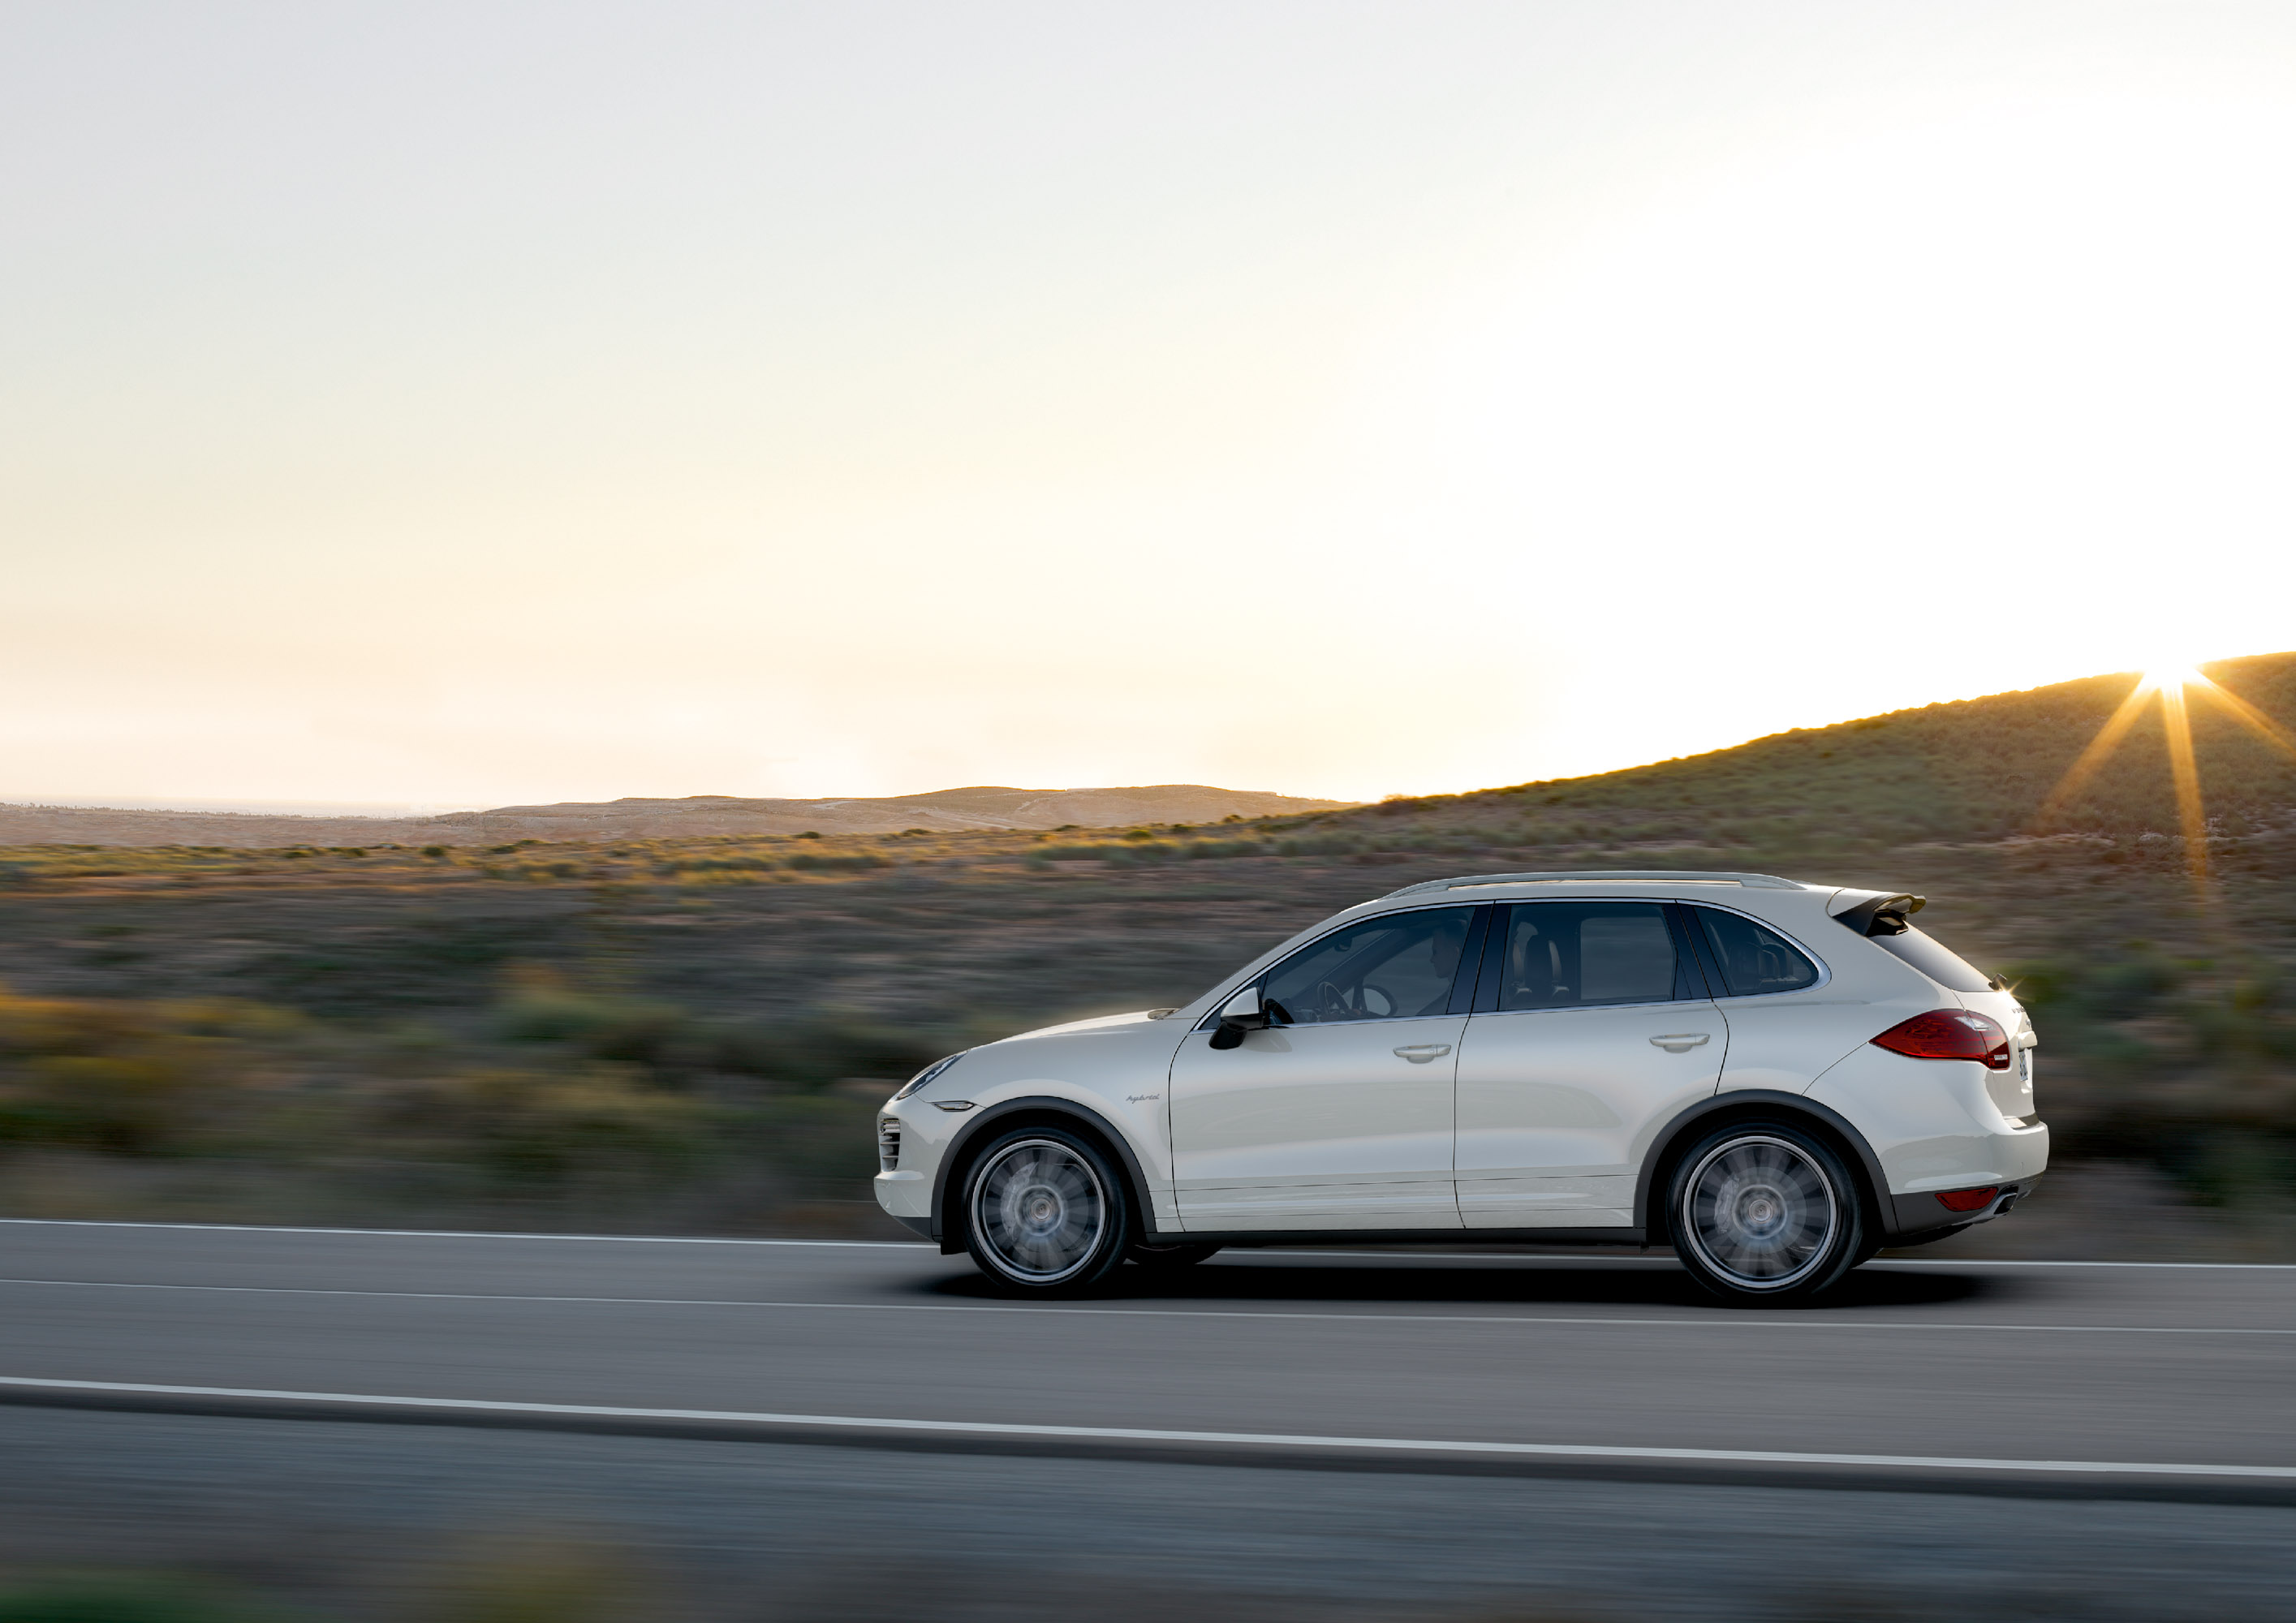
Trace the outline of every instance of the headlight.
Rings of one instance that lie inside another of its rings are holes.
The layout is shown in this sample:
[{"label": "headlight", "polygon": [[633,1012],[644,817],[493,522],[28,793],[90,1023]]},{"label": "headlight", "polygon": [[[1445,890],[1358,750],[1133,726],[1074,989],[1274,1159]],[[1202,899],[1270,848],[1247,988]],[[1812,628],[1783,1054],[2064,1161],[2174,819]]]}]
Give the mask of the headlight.
[{"label": "headlight", "polygon": [[893,1102],[903,1100],[914,1094],[943,1074],[969,1051],[961,1051],[957,1053],[938,1060],[916,1074],[892,1096]]}]

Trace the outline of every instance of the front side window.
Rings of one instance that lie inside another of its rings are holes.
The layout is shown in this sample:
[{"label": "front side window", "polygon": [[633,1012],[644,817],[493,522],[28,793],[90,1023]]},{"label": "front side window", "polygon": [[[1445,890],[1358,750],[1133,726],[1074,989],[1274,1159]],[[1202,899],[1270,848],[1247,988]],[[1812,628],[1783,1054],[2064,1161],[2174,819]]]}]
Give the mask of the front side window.
[{"label": "front side window", "polygon": [[1447,1012],[1473,908],[1447,906],[1366,919],[1320,939],[1270,971],[1262,990],[1263,1002],[1277,1004],[1276,1018],[1291,1023],[1306,1024],[1440,1015]]},{"label": "front side window", "polygon": [[1554,902],[1514,905],[1511,909],[1499,947],[1497,1009],[1520,1010],[1669,1001],[1685,994],[1677,990],[1679,963],[1675,938],[1660,905],[1632,902]]},{"label": "front side window", "polygon": [[1796,990],[1816,985],[1820,977],[1818,969],[1804,953],[1776,933],[1742,915],[1700,906],[1686,909],[1702,933],[1714,966],[1719,970],[1726,996],[1738,996]]}]

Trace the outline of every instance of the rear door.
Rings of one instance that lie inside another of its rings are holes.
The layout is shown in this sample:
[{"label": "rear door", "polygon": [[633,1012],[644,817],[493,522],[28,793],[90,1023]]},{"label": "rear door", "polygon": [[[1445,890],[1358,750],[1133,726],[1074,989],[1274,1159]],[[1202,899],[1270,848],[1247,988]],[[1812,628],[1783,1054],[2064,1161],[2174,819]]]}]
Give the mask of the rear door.
[{"label": "rear door", "polygon": [[1714,1093],[1726,1045],[1726,1028],[1707,992],[1675,907],[1657,901],[1557,901],[1514,903],[1499,909],[1485,950],[1480,986],[1463,1042],[1457,1080],[1456,1176],[1463,1225],[1470,1228],[1630,1226],[1638,1166],[1654,1129],[1691,1102]]},{"label": "rear door", "polygon": [[1211,1022],[1187,1036],[1175,1057],[1169,1086],[1175,1189],[1183,1226],[1191,1230],[1458,1227],[1452,1183],[1453,1083],[1476,958],[1468,949],[1486,909],[1452,906],[1376,915],[1334,930],[1273,968],[1261,980],[1262,999],[1280,1021],[1229,1050],[1210,1049]]}]

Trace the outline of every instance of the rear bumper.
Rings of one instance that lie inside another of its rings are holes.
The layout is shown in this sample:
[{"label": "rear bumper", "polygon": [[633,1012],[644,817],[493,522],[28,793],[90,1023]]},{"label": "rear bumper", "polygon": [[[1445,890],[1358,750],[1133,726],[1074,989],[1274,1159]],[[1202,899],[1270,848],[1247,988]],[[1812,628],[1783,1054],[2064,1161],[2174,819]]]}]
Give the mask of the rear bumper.
[{"label": "rear bumper", "polygon": [[1943,1206],[1933,1192],[1888,1195],[1890,1209],[1890,1234],[1895,1238],[1948,1229],[1959,1229],[1987,1222],[2005,1214],[2030,1194],[2040,1180],[2038,1173],[2014,1181],[2003,1183],[1991,1202],[1978,1212],[1955,1212]]}]

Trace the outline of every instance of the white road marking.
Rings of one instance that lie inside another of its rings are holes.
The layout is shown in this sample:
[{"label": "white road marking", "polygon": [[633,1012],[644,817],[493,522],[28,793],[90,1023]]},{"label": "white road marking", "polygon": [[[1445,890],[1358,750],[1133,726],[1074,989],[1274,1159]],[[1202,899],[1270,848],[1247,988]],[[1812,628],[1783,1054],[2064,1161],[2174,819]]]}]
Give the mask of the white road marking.
[{"label": "white road marking", "polygon": [[202,1232],[527,1241],[615,1242],[619,1243],[897,1249],[938,1249],[929,1241],[912,1242],[621,1235],[607,1234],[408,1230],[276,1225],[15,1218],[0,1218],[0,1225],[149,1229]]},{"label": "white road marking", "polygon": [[877,1303],[730,1299],[654,1299],[607,1296],[362,1290],[358,1289],[0,1278],[0,1287],[13,1286],[397,1299],[831,1311],[1054,1315],[1085,1316],[1285,1320],[1408,1324],[1412,1324],[1808,1329],[2261,1336],[2296,1336],[2296,1328],[2255,1327],[2147,1326],[1824,1318],[1804,1313],[1762,1316],[1726,1308],[1696,1318],[1534,1315],[1447,1315],[1404,1312],[1388,1314],[1312,1311],[1096,1307],[1055,1304]]},{"label": "white road marking", "polygon": [[[1224,1251],[1214,1261],[1231,1262],[1259,1258],[1353,1258],[1395,1262],[1431,1261],[1557,1264],[1680,1266],[1673,1255],[1604,1256],[1597,1253],[1558,1254],[1504,1252],[1448,1253],[1283,1250],[1235,1247]],[[2083,1261],[2036,1259],[1879,1258],[1861,1265],[1861,1268],[2143,1268],[2261,1271],[2296,1271],[2296,1265],[2157,1261]]]},{"label": "white road marking", "polygon": [[276,1403],[350,1406],[390,1409],[732,1423],[765,1428],[840,1429],[983,1436],[1221,1445],[1267,1447],[1732,1463],[1775,1463],[2002,1472],[2109,1474],[2296,1480],[2296,1466],[2022,1459],[1402,1439],[914,1419],[560,1404],[0,1376],[0,1385],[19,1389],[222,1398]]},{"label": "white road marking", "polygon": [[[201,1232],[519,1241],[898,1250],[939,1250],[928,1241],[870,1241],[388,1229],[73,1219],[0,1218],[0,1225],[168,1230]],[[1433,1261],[1675,1265],[1672,1256],[1618,1256],[1503,1252],[1446,1253],[1283,1250],[1232,1246],[1220,1260],[1234,1261],[1259,1257],[1368,1258],[1395,1262]],[[2093,1261],[2038,1259],[1880,1258],[1863,1265],[1867,1267],[2039,1268],[2144,1268],[2253,1271],[2296,1271],[2296,1265],[2159,1261]]]}]

